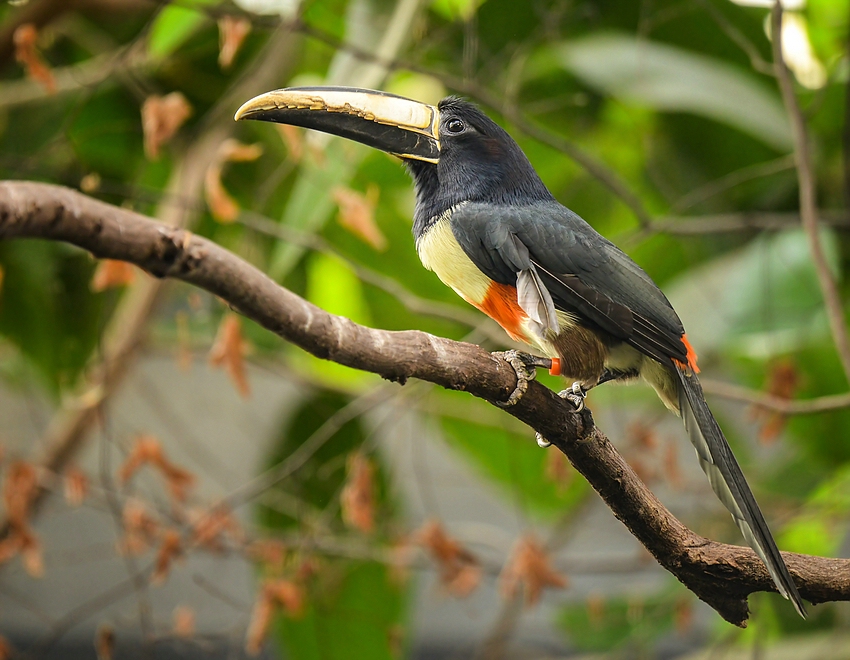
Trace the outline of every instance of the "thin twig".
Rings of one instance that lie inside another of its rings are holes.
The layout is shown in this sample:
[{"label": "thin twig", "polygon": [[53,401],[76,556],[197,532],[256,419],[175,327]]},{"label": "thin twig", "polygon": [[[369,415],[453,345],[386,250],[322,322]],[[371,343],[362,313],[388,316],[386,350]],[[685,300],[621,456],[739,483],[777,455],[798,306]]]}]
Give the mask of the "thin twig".
[{"label": "thin twig", "polygon": [[783,57],[782,40],[782,3],[778,0],[774,4],[771,14],[773,49],[775,68],[785,106],[791,121],[799,186],[800,213],[803,227],[807,236],[824,301],[834,342],[848,382],[850,384],[850,339],[848,335],[843,307],[837,285],[828,265],[819,233],[815,175],[812,165],[807,127],[795,93],[792,79]]},{"label": "thin twig", "polygon": [[839,410],[850,407],[850,393],[825,396],[807,400],[794,400],[782,398],[777,396],[740,386],[710,379],[701,379],[701,383],[705,392],[724,398],[750,404],[785,415],[807,415]]}]

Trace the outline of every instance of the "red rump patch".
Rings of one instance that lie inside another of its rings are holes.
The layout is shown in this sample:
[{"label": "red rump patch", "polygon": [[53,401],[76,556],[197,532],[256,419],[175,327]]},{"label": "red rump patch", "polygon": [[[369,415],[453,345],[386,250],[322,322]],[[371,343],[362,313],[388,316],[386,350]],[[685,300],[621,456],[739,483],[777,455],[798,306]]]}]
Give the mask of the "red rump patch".
[{"label": "red rump patch", "polygon": [[528,339],[522,331],[521,325],[527,315],[519,306],[517,300],[517,291],[515,287],[493,282],[488,287],[484,300],[476,307],[492,318],[516,341],[528,343]]},{"label": "red rump patch", "polygon": [[697,365],[697,356],[686,335],[684,333],[681,338],[682,343],[685,345],[687,353],[687,365],[684,364],[677,360],[673,360],[682,367],[690,367],[694,373],[699,373],[700,369]]}]

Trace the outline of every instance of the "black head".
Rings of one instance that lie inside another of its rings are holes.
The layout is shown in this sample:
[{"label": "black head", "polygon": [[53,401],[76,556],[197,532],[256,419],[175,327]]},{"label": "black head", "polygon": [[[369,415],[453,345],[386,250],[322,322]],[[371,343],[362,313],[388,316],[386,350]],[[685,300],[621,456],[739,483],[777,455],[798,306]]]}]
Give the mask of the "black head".
[{"label": "black head", "polygon": [[447,97],[438,104],[440,154],[436,164],[419,160],[405,160],[416,184],[416,204],[414,234],[420,235],[433,219],[452,207],[464,201],[471,201],[513,205],[553,199],[522,150],[509,134],[473,104],[456,97]]}]

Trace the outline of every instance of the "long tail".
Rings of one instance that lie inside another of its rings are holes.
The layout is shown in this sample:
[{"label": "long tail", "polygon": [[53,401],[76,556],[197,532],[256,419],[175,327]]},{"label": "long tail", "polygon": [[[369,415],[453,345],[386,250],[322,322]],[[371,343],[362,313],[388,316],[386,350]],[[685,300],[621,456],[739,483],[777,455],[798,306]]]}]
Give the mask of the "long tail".
[{"label": "long tail", "polygon": [[746,540],[765,564],[780,594],[791,601],[801,617],[806,618],[807,614],[796,586],[779,551],[755,499],[725,437],[705,401],[702,389],[696,375],[677,366],[675,370],[679,380],[679,406],[686,430],[697,452],[702,469],[706,473],[714,491],[731,514]]}]

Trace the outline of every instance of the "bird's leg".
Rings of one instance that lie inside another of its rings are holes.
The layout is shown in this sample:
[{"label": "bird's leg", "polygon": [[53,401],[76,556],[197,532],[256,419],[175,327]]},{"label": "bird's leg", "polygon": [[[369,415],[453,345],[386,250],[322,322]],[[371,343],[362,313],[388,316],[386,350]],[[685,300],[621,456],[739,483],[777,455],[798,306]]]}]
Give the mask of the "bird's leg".
[{"label": "bird's leg", "polygon": [[505,402],[493,402],[501,407],[506,408],[515,405],[525,393],[528,387],[528,382],[536,378],[536,367],[551,369],[552,360],[514,350],[503,352],[495,352],[491,354],[500,358],[512,366],[517,376],[517,386]]},{"label": "bird's leg", "polygon": [[[574,382],[570,388],[565,389],[558,393],[558,396],[568,401],[574,408],[574,413],[579,413],[584,409],[585,403],[585,399],[590,388],[585,388],[580,382]],[[542,448],[550,447],[551,443],[547,440],[537,431],[535,437],[538,445]]]},{"label": "bird's leg", "polygon": [[609,382],[616,381],[625,381],[632,380],[639,377],[640,373],[637,369],[623,370],[613,370],[606,367],[603,371],[598,381],[597,381],[596,386]]}]

